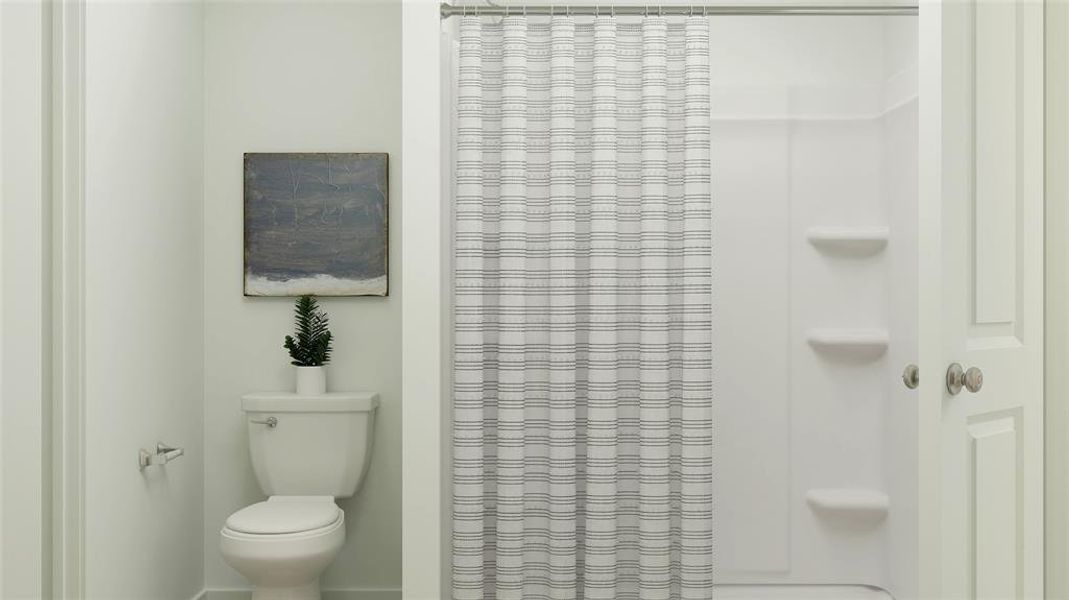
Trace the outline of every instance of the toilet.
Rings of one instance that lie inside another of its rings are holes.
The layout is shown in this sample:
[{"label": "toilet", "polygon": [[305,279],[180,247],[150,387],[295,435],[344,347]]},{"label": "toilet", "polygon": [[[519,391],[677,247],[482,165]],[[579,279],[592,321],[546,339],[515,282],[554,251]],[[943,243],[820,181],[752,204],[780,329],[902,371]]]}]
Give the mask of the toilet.
[{"label": "toilet", "polygon": [[319,576],[331,563],[345,542],[345,515],[334,500],[354,495],[362,482],[370,461],[374,415],[379,402],[377,393],[333,393],[310,396],[287,393],[259,393],[242,396],[252,465],[257,479],[267,498],[230,514],[221,532],[220,548],[224,560],[251,583],[253,600],[319,600]]}]

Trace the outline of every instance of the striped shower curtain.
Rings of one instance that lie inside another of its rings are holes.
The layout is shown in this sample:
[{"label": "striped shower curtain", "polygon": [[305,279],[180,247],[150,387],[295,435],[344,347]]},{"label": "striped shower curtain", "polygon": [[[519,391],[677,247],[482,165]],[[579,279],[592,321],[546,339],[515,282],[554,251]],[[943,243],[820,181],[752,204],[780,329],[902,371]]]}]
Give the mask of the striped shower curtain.
[{"label": "striped shower curtain", "polygon": [[511,15],[500,19],[462,17],[455,94],[455,351],[453,433],[453,596],[457,599],[702,599],[711,597],[711,323],[708,21],[704,18],[646,18],[629,24],[605,15],[584,21],[562,16],[544,20]]}]

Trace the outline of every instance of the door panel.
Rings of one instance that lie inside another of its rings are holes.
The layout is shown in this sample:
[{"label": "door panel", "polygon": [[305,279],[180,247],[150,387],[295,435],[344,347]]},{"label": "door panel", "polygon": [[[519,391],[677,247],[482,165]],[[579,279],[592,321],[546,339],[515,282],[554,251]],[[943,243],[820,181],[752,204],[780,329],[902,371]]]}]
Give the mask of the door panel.
[{"label": "door panel", "polygon": [[1017,550],[1022,543],[1020,525],[1023,516],[1021,511],[1022,473],[1020,466],[1020,449],[1021,443],[1019,410],[1008,413],[986,415],[971,419],[967,429],[971,447],[970,466],[972,483],[969,487],[972,497],[970,525],[974,530],[975,561],[971,581],[973,592],[972,597],[997,599],[1020,598],[1022,592]]},{"label": "door panel", "polygon": [[[938,545],[937,568],[921,566],[921,598],[966,599],[1042,598],[1042,515],[1043,139],[1043,5],[1035,0],[975,0],[921,4],[922,61],[936,61],[920,92],[929,112],[922,120],[921,143],[940,147],[922,182],[921,256],[941,255],[938,267],[921,261],[920,281],[939,288],[939,294],[921,292],[920,340],[924,381],[919,406],[922,456],[940,454],[938,476],[921,469],[921,511],[939,522],[937,541],[922,530],[921,539]],[[945,387],[945,370],[953,362],[983,370],[985,383],[979,391],[950,395]],[[926,202],[938,203],[938,211],[924,208]]]},{"label": "door panel", "polygon": [[[1020,257],[1017,232],[1019,224],[1020,200],[1019,138],[1021,131],[1020,97],[1024,91],[1017,81],[1023,56],[1019,51],[1021,6],[1020,2],[996,1],[974,5],[973,51],[974,55],[975,167],[973,204],[975,215],[975,323],[984,325],[1009,324],[1016,320],[1018,287],[1016,278]],[[982,335],[998,334],[1002,327]]]}]

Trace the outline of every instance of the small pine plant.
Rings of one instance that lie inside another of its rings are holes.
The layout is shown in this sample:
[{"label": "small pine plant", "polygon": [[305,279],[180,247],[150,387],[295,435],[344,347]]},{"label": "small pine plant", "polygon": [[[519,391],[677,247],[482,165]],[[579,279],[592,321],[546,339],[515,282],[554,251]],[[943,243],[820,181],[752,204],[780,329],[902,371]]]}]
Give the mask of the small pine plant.
[{"label": "small pine plant", "polygon": [[332,334],[328,328],[328,317],[325,312],[320,311],[316,300],[312,297],[306,295],[297,299],[295,306],[295,314],[296,338],[289,335],[285,336],[284,348],[288,350],[292,360],[293,365],[306,367],[321,366],[329,362],[331,350]]}]

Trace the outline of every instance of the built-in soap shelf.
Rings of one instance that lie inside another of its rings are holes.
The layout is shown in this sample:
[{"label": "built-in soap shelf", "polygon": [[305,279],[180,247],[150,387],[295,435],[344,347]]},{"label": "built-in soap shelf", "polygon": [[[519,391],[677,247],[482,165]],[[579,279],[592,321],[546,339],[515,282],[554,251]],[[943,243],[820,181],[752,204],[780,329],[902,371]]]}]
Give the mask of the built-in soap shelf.
[{"label": "built-in soap shelf", "polygon": [[882,251],[887,245],[890,235],[890,227],[882,226],[860,226],[856,227],[834,226],[817,226],[807,229],[806,237],[810,244],[821,251],[831,254],[860,257],[873,255]]},{"label": "built-in soap shelf", "polygon": [[827,517],[849,519],[871,523],[879,522],[885,519],[889,510],[889,497],[881,491],[868,489],[844,488],[830,488],[826,489],[811,489],[806,492],[806,500],[810,507],[817,513]]},{"label": "built-in soap shelf", "polygon": [[807,340],[810,346],[821,353],[860,360],[866,359],[871,360],[878,358],[886,352],[889,344],[889,335],[887,331],[882,329],[813,329],[807,332]]}]

